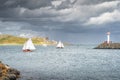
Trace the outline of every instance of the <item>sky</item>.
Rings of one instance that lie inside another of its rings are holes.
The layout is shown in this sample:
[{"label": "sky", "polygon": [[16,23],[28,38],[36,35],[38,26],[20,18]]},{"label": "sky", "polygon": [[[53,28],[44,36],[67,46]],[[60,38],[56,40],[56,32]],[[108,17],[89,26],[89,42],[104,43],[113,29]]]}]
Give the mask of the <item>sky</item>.
[{"label": "sky", "polygon": [[0,0],[0,34],[10,34],[19,36],[21,35],[32,36],[36,36],[49,37],[50,40],[54,40],[58,41],[60,40],[64,42],[67,42],[81,44],[87,43],[90,44],[98,43],[102,42],[106,40],[106,34],[109,30],[111,33],[111,41],[116,42],[120,42],[120,0]]}]

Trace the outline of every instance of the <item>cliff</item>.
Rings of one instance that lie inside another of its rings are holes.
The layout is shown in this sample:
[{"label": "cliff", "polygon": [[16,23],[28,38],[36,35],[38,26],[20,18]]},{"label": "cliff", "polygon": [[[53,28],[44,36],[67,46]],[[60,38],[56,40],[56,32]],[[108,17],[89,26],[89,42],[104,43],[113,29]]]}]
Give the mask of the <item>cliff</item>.
[{"label": "cliff", "polygon": [[20,72],[17,70],[8,66],[9,65],[3,64],[0,60],[0,80],[17,80],[20,76]]},{"label": "cliff", "polygon": [[107,42],[104,42],[100,44],[96,47],[93,49],[120,49],[120,43],[112,43],[112,42],[108,44]]}]

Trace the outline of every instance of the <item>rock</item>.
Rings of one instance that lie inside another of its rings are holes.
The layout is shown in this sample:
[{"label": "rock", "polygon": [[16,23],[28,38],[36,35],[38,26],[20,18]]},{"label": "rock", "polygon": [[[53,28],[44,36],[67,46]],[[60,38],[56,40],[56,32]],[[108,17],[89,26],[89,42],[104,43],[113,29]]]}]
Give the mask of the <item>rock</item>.
[{"label": "rock", "polygon": [[2,77],[2,69],[0,69],[0,77]]},{"label": "rock", "polygon": [[17,70],[8,66],[8,65],[1,63],[0,64],[0,80],[15,80],[20,77],[20,71]]},{"label": "rock", "polygon": [[10,74],[6,76],[10,79],[8,80],[16,80],[17,79],[15,74]]},{"label": "rock", "polygon": [[17,70],[13,68],[11,68],[8,70],[8,74],[15,74],[18,79],[20,76],[20,71]]},{"label": "rock", "polygon": [[10,80],[8,77],[4,76],[0,79],[1,80]]}]

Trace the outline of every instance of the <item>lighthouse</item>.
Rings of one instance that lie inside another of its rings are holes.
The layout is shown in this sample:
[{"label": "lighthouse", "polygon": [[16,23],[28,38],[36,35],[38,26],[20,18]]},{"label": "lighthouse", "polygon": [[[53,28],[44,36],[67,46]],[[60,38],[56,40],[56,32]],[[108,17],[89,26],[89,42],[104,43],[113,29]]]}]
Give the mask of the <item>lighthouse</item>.
[{"label": "lighthouse", "polygon": [[109,45],[110,41],[110,32],[107,32],[107,42]]}]

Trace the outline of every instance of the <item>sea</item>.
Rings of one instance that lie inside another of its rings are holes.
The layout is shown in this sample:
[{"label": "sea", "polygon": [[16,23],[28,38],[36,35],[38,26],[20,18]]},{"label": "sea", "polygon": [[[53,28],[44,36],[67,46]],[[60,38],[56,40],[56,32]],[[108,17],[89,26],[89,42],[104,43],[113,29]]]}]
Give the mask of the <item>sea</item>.
[{"label": "sea", "polygon": [[20,71],[21,73],[21,78],[17,79],[20,80],[120,80],[120,50],[118,49],[92,49],[98,45],[77,45],[65,46],[65,48],[63,49],[56,49],[56,47],[54,46],[42,47],[44,46],[35,46],[36,48],[36,50],[32,52],[23,52],[22,50],[22,46],[14,46],[7,45],[3,46],[0,46],[0,61],[2,61],[4,63],[9,65],[9,66],[14,68]]}]

